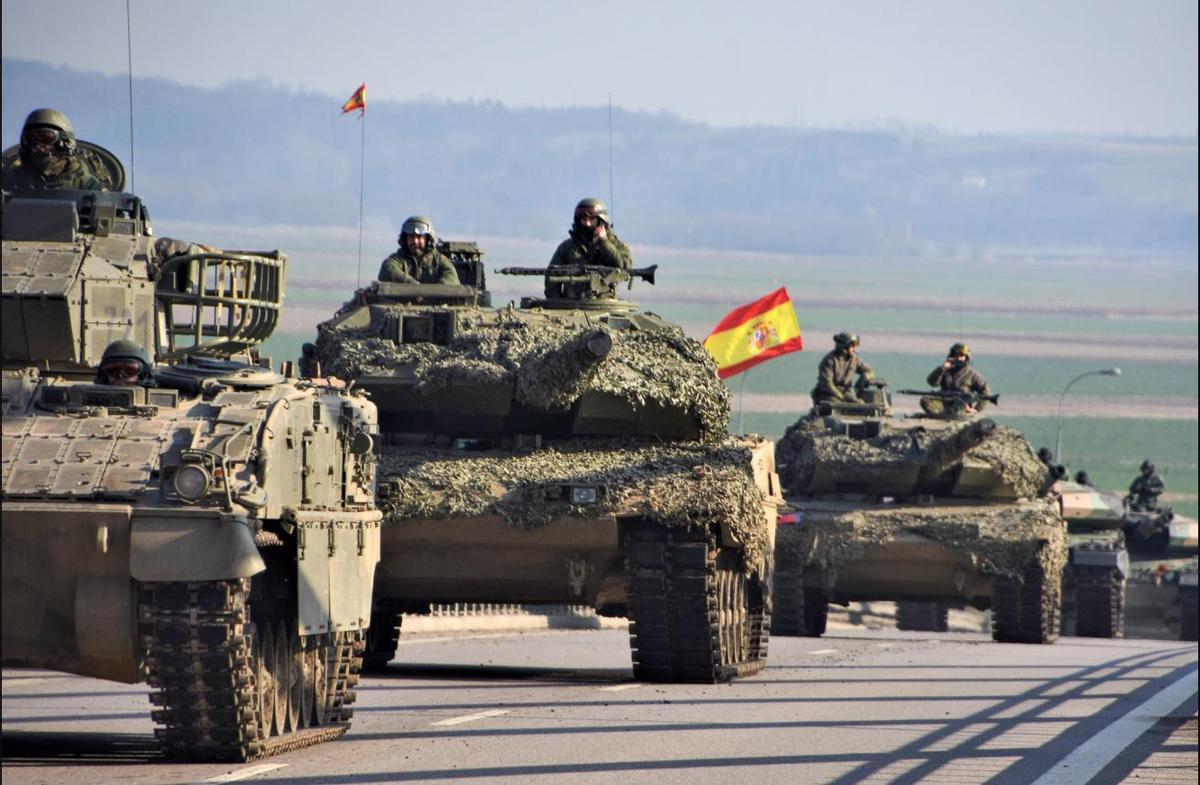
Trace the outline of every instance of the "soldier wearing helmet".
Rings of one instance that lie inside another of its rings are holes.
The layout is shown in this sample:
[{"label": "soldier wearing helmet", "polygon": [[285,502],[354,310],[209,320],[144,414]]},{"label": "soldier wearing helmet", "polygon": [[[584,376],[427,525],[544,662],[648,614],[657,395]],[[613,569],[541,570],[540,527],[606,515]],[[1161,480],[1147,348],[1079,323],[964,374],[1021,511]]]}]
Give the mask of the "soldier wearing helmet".
[{"label": "soldier wearing helmet", "polygon": [[[572,227],[569,231],[569,238],[561,243],[556,250],[550,263],[550,267],[579,264],[610,267],[625,270],[631,269],[633,265],[632,255],[627,245],[621,241],[613,231],[607,207],[601,199],[585,198],[576,205]],[[566,283],[552,283],[547,281],[544,294],[549,298],[580,298],[586,287],[580,284]],[[615,285],[604,296],[616,297]]]},{"label": "soldier wearing helmet", "polygon": [[[811,393],[814,406],[826,403],[857,403],[861,400],[856,393],[855,386],[860,386],[874,377],[872,369],[855,353],[861,342],[858,335],[843,332],[832,336],[836,347],[824,356],[819,365],[817,383]],[[856,375],[858,379],[858,385],[852,384]]]},{"label": "soldier wearing helmet", "polygon": [[416,215],[405,219],[398,237],[398,249],[383,261],[378,277],[378,281],[412,284],[460,284],[459,277],[451,260],[437,250],[437,237],[431,220],[423,216]]},{"label": "soldier wearing helmet", "polygon": [[[991,395],[986,379],[970,365],[971,355],[970,348],[964,343],[956,342],[949,349],[946,360],[928,375],[927,383],[931,386],[947,392],[976,393],[980,395]],[[937,414],[942,412],[930,412],[928,406],[943,402],[930,396],[921,400],[922,407],[929,413]],[[981,401],[976,405],[966,405],[963,410],[969,414],[983,409],[987,402]]]},{"label": "soldier wearing helmet", "polygon": [[78,154],[75,135],[69,119],[61,112],[54,109],[45,108],[32,111],[26,119],[22,130],[18,156],[4,166],[2,176],[3,188],[35,188],[103,190],[102,184],[83,164]]},{"label": "soldier wearing helmet", "polygon": [[97,384],[124,386],[147,386],[153,383],[153,373],[150,355],[142,346],[132,340],[122,339],[110,343],[103,353],[95,382]]},{"label": "soldier wearing helmet", "polygon": [[1156,474],[1154,464],[1147,459],[1140,465],[1141,474],[1131,483],[1128,494],[1125,498],[1131,509],[1137,511],[1154,511],[1158,509],[1158,497],[1163,493],[1165,486],[1163,480]]}]

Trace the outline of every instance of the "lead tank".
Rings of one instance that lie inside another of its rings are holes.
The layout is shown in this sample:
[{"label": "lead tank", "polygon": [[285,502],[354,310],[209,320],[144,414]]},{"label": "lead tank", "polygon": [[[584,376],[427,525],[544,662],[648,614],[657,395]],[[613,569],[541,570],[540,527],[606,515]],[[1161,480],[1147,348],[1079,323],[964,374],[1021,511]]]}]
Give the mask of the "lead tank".
[{"label": "lead tank", "polygon": [[1058,637],[1061,575],[1066,556],[1065,530],[1053,500],[1046,496],[1047,474],[1031,447],[1019,433],[980,416],[893,416],[886,384],[880,380],[862,392],[864,403],[826,405],[790,426],[776,448],[787,507],[776,542],[775,633],[814,636],[824,633],[828,603],[881,600],[949,605],[966,603],[992,612],[992,637],[1003,642],[1050,643]]},{"label": "lead tank", "polygon": [[[237,359],[271,333],[281,307],[286,259],[278,252],[227,252],[154,240],[145,207],[113,176],[113,192],[26,190],[3,193],[3,656],[5,664],[41,667],[126,683],[149,682],[157,738],[170,756],[194,760],[247,760],[333,738],[349,728],[379,546],[380,514],[373,503],[375,407],[363,396],[323,382],[286,377]],[[93,383],[105,345],[123,337],[139,342],[160,361],[151,380],[137,387]],[[111,176],[120,166],[109,153]],[[163,248],[183,251],[166,259]]]},{"label": "lead tank", "polygon": [[[730,398],[707,352],[679,328],[625,300],[601,296],[615,277],[631,276],[608,268],[554,268],[550,280],[581,285],[582,299],[528,299],[496,309],[484,307],[478,256],[457,259],[462,286],[378,284],[359,292],[333,319],[320,325],[312,355],[328,370],[369,391],[381,412],[379,503],[385,513],[382,560],[377,578],[371,657],[383,665],[395,654],[397,613],[427,610],[430,603],[560,603],[589,605],[605,616],[628,616],[635,677],[655,681],[711,682],[758,672],[766,663],[771,562],[778,489],[770,441],[726,435]],[[545,276],[543,268],[510,268],[499,272]],[[652,268],[632,274],[654,281]]]}]

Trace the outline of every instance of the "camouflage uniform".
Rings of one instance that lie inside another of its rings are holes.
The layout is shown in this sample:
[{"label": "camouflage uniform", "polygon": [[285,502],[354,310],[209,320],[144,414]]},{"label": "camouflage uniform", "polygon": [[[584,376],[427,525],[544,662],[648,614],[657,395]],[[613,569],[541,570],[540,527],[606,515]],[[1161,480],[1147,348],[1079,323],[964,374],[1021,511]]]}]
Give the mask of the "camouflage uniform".
[{"label": "camouflage uniform", "polygon": [[[968,363],[964,363],[959,369],[947,369],[940,365],[928,375],[927,382],[930,386],[938,388],[943,391],[954,392],[976,393],[980,395],[991,395],[986,379]],[[976,410],[981,410],[986,406],[986,402],[981,400],[975,406]]]},{"label": "camouflage uniform", "polygon": [[1163,481],[1155,472],[1151,471],[1138,476],[1132,483],[1129,489],[1129,495],[1132,499],[1131,509],[1143,511],[1152,511],[1158,509],[1158,497],[1163,493],[1165,486]]},{"label": "camouflage uniform", "polygon": [[[627,270],[631,269],[633,265],[632,255],[628,247],[609,229],[606,237],[585,240],[575,228],[569,232],[570,237],[559,245],[554,254],[550,263],[550,267],[577,264],[601,266]],[[586,284],[556,283],[547,282],[545,288],[546,298],[559,298],[578,299],[587,291]],[[615,283],[603,297],[616,297]]]},{"label": "camouflage uniform", "polygon": [[419,257],[412,256],[407,250],[400,248],[383,261],[378,276],[378,281],[412,284],[459,284],[458,275],[452,261],[435,248],[431,248]]},{"label": "camouflage uniform", "polygon": [[824,356],[819,365],[817,384],[812,391],[811,395],[814,405],[829,402],[855,402],[859,400],[853,389],[852,382],[855,376],[860,375],[870,380],[873,376],[873,370],[858,355],[850,355],[844,348],[836,348]]},{"label": "camouflage uniform", "polygon": [[77,157],[72,157],[68,162],[63,172],[57,175],[45,175],[21,160],[18,156],[4,166],[2,176],[3,188],[35,188],[58,189],[104,190],[101,182],[85,168]]}]

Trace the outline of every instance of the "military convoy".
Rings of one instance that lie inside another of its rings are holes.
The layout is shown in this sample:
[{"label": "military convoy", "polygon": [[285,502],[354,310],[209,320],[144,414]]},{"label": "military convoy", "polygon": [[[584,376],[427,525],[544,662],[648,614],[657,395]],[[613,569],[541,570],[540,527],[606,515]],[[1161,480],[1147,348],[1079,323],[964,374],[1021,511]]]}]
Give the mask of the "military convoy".
[{"label": "military convoy", "polygon": [[777,537],[773,628],[776,634],[818,636],[825,631],[828,604],[870,600],[894,600],[923,604],[909,607],[934,609],[932,626],[949,605],[964,603],[992,611],[992,635],[1000,642],[1052,643],[1059,635],[1061,576],[1067,552],[1065,531],[1052,499],[1046,496],[1047,474],[1030,446],[1018,432],[977,416],[893,416],[886,383],[878,379],[862,393],[863,402],[824,404],[789,428],[776,448],[787,508]]},{"label": "military convoy", "polygon": [[[285,257],[277,252],[227,252],[154,240],[145,207],[137,197],[121,192],[124,172],[111,152],[80,142],[103,170],[112,191],[14,190],[3,193],[3,655],[5,664],[35,666],[128,683],[149,682],[157,737],[167,754],[187,759],[241,761],[315,743],[345,733],[351,716],[379,548],[381,514],[374,504],[376,411],[366,397],[329,383],[286,376],[241,360],[274,329],[283,297]],[[147,348],[160,364],[142,385],[97,384],[94,378],[106,346],[119,339]]]},{"label": "military convoy", "polygon": [[453,258],[462,282],[459,286],[379,283],[358,292],[333,318],[321,324],[309,353],[322,368],[370,392],[381,413],[379,503],[386,514],[368,661],[384,665],[395,653],[400,612],[424,612],[431,603],[486,602],[586,604],[604,615],[628,615],[635,677],[655,681],[711,682],[755,673],[765,665],[770,605],[770,578],[778,487],[769,440],[728,436],[729,396],[704,348],[664,320],[608,293],[613,277],[653,281],[654,268],[627,272],[606,268],[510,268],[500,273],[534,275],[584,291],[580,298],[524,298],[520,304],[489,309],[479,254],[461,245]]}]

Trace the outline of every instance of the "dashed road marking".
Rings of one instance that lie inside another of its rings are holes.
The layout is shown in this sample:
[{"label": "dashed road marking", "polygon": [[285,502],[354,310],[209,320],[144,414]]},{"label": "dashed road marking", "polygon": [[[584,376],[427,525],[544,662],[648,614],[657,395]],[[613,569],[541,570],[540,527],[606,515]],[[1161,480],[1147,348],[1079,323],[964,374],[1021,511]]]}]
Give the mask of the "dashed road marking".
[{"label": "dashed road marking", "polygon": [[510,713],[508,710],[490,710],[473,714],[436,721],[430,724],[434,726],[451,726],[486,718],[506,715]]},{"label": "dashed road marking", "polygon": [[602,691],[622,691],[637,688],[643,686],[641,683],[628,683],[626,684],[622,684],[606,686],[598,688]]},{"label": "dashed road marking", "polygon": [[815,650],[807,653],[813,655],[820,655],[836,653],[840,650],[837,649],[823,649],[819,650]]},{"label": "dashed road marking", "polygon": [[224,783],[235,782],[286,767],[288,764],[271,763],[273,764],[261,764],[229,772],[225,774],[216,776],[201,781],[196,785],[201,785],[201,783]]},{"label": "dashed road marking", "polygon": [[1193,670],[1136,707],[1076,748],[1035,781],[1032,785],[1085,785],[1121,752],[1196,691],[1197,672]]}]

